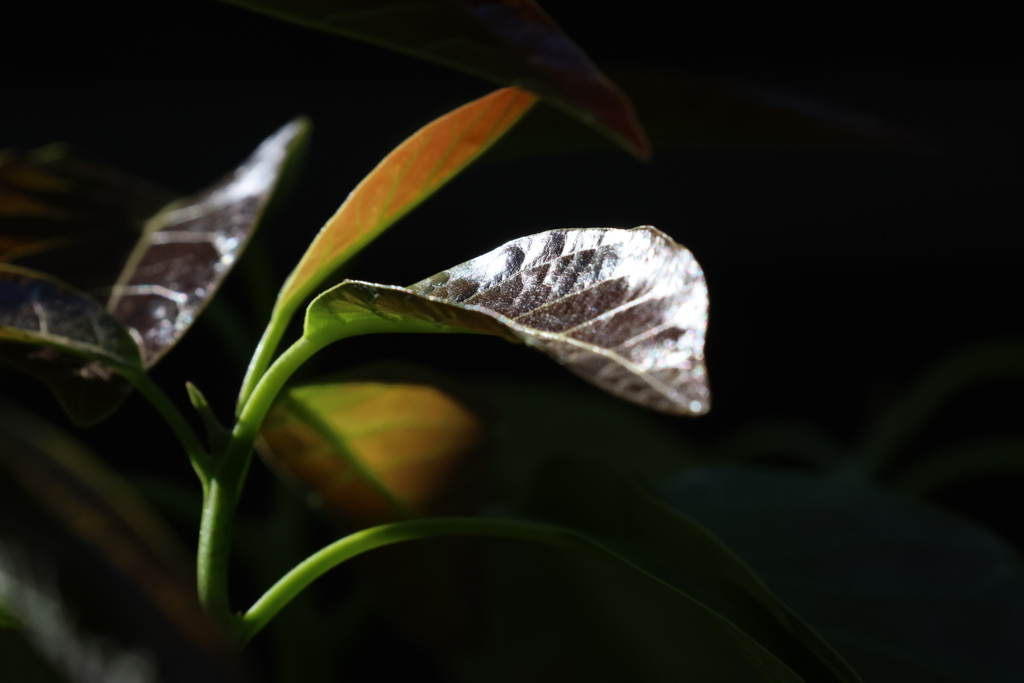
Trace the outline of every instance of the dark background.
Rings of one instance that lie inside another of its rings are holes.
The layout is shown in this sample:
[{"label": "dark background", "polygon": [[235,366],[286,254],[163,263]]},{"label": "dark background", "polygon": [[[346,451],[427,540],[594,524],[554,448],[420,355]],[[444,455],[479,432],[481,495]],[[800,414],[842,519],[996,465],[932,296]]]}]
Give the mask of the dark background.
[{"label": "dark background", "polygon": [[[783,88],[872,115],[931,141],[927,148],[882,151],[670,150],[656,148],[653,162],[644,165],[617,149],[486,161],[475,166],[371,246],[345,274],[384,283],[408,284],[522,235],[562,227],[657,225],[690,248],[706,269],[711,301],[707,355],[715,403],[710,415],[699,420],[663,419],[664,425],[701,444],[713,444],[755,419],[782,417],[808,421],[852,445],[865,424],[930,364],[975,342],[1024,337],[1021,220],[1022,83],[1010,19],[975,6],[958,14],[918,14],[861,5],[810,12],[748,14],[747,6],[679,10],[676,3],[634,0],[612,12],[562,0],[543,5],[599,65],[682,70]],[[115,166],[186,192],[197,190],[235,165],[264,137],[297,113],[311,116],[315,130],[302,178],[285,211],[263,228],[272,264],[257,266],[272,292],[349,190],[396,144],[433,117],[492,89],[492,85],[436,66],[210,1],[167,4],[33,6],[21,18],[5,20],[5,74],[0,111],[0,147],[31,147],[57,140],[73,142]],[[347,341],[319,362],[324,370],[382,358],[406,358],[461,376],[533,378],[578,383],[545,358],[495,339],[398,337]],[[80,436],[126,472],[191,477],[170,435],[139,397],[132,397],[119,416]],[[245,361],[230,355],[213,325],[203,320],[152,374],[184,406],[183,380],[195,380],[224,418],[229,417]],[[906,457],[970,435],[1020,433],[1021,386],[992,383],[975,388],[944,410]],[[984,521],[1021,543],[1021,476],[1006,476],[967,483],[938,500]],[[1,391],[67,427],[45,388],[5,372]],[[252,325],[241,332],[254,338],[265,320],[253,315],[243,274],[235,274],[225,288],[228,304]],[[269,487],[269,476],[257,465],[249,505],[256,506]]]}]

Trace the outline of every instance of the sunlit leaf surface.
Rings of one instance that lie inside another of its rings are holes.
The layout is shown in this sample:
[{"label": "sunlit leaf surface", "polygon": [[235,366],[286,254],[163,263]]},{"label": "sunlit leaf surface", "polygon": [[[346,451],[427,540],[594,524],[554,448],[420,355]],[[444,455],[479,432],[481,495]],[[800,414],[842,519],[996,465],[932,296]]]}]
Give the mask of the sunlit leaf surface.
[{"label": "sunlit leaf surface", "polygon": [[[852,683],[860,680],[829,646],[765,588],[758,578],[704,527],[675,512],[612,469],[591,459],[553,459],[535,482],[532,495],[519,514],[568,529],[603,549],[602,554],[576,553],[519,546],[500,553],[489,565],[491,629],[484,647],[459,662],[471,681],[506,682],[528,679],[546,682],[565,680],[710,681],[717,683],[758,683],[766,681],[797,683]],[[489,544],[499,552],[504,544]]]},{"label": "sunlit leaf surface", "polygon": [[316,298],[307,311],[305,336],[344,334],[355,325],[370,325],[368,331],[477,332],[509,336],[547,353],[578,375],[610,393],[643,406],[674,414],[699,415],[709,410],[710,398],[703,355],[708,299],[703,272],[691,253],[662,232],[648,225],[630,230],[603,228],[555,230],[515,240],[491,252],[404,289],[347,280]]},{"label": "sunlit leaf surface", "polygon": [[519,85],[541,94],[549,103],[590,126],[639,157],[649,157],[650,145],[627,97],[593,64],[587,56],[533,0],[429,0],[413,3],[382,0],[226,0],[231,3],[312,28],[368,42],[505,85]]},{"label": "sunlit leaf surface", "polygon": [[173,192],[74,154],[67,146],[58,144],[25,153],[14,150],[0,151],[0,263],[12,263],[43,272],[62,280],[104,302],[132,249],[141,235],[145,221],[176,197]]},{"label": "sunlit leaf surface", "polygon": [[672,505],[713,530],[759,573],[768,585],[857,668],[866,681],[885,683],[1006,683],[1024,679],[1024,663],[1020,656],[1020,643],[1024,641],[1024,572],[1019,554],[1001,538],[968,521],[904,497],[863,486],[789,473],[760,470],[702,470],[685,471],[661,489]]},{"label": "sunlit leaf surface", "polygon": [[427,385],[363,381],[341,382],[331,381],[287,389],[266,418],[261,433],[266,445],[260,452],[268,463],[316,493],[321,507],[359,528],[414,516],[465,513],[464,499],[473,497],[472,484],[479,483],[472,475],[481,469],[473,459],[480,455],[484,439],[484,424],[467,408],[434,386]]},{"label": "sunlit leaf surface", "polygon": [[298,118],[284,126],[261,144],[251,156],[230,174],[214,185],[193,196],[175,202],[149,221],[144,235],[135,248],[114,288],[107,308],[116,318],[139,333],[145,367],[151,366],[179,340],[223,281],[245,247],[276,187],[287,161],[308,131],[308,122]]},{"label": "sunlit leaf surface", "polygon": [[412,135],[381,161],[353,191],[316,237],[282,289],[280,300],[297,304],[344,261],[437,190],[485,151],[528,111],[537,99],[533,94],[514,88],[505,88],[465,105],[435,120]]},{"label": "sunlit leaf surface", "polygon": [[[0,556],[0,597],[22,626],[27,641],[61,674],[76,682],[87,667],[98,680],[165,681],[238,681],[225,640],[198,604],[188,554],[173,533],[133,491],[78,442],[46,422],[10,404],[0,403]],[[35,680],[14,676],[10,680]]]}]

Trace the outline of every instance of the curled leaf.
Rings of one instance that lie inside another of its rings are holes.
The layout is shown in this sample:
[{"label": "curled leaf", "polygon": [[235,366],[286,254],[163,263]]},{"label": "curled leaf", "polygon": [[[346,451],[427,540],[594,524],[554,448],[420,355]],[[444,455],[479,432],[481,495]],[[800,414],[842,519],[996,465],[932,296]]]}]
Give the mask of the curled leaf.
[{"label": "curled leaf", "polygon": [[555,21],[533,0],[427,0],[414,3],[380,0],[226,0],[231,3],[309,27],[382,46],[498,83],[525,87],[540,94],[550,104],[590,126],[641,159],[650,157],[650,146],[628,98],[590,60],[583,50],[564,34]]},{"label": "curled leaf", "polygon": [[265,419],[261,433],[265,446],[259,450],[269,464],[315,493],[322,508],[357,528],[428,514],[456,514],[466,511],[463,499],[471,495],[484,438],[484,426],[474,413],[438,388],[423,384],[372,381],[324,382],[291,388],[284,393]]},{"label": "curled leaf", "polygon": [[214,185],[193,196],[177,201],[152,218],[119,277],[107,306],[115,317],[138,333],[145,366],[150,367],[180,339],[221,284],[245,247],[270,200],[288,160],[307,134],[309,126],[305,119],[295,119],[266,140],[238,168]]},{"label": "curled leaf", "polygon": [[596,228],[555,230],[513,240],[500,248],[406,288],[346,281],[318,296],[308,308],[304,336],[331,335],[347,336],[362,325],[364,331],[476,332],[499,335],[521,341],[550,355],[578,375],[610,393],[643,406],[674,414],[699,415],[709,410],[710,398],[703,355],[708,299],[703,272],[691,252],[651,225],[632,229]]}]

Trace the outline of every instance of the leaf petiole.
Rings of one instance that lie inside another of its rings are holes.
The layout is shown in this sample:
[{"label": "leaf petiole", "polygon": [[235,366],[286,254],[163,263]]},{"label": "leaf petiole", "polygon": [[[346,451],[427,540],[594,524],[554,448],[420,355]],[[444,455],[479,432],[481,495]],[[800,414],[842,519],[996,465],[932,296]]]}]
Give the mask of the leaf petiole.
[{"label": "leaf petiole", "polygon": [[144,371],[125,367],[120,367],[119,371],[157,410],[174,432],[186,452],[192,466],[200,480],[205,494],[209,486],[212,467],[212,459],[194,430],[176,406],[158,385],[154,383]]},{"label": "leaf petiole", "polygon": [[565,548],[592,552],[602,550],[601,546],[591,542],[569,529],[547,524],[511,519],[483,518],[432,518],[402,521],[378,526],[353,533],[323,548],[297,565],[265,592],[241,618],[241,638],[243,643],[252,638],[283,608],[304,589],[319,577],[345,561],[376,548],[401,542],[445,536],[479,536],[531,541]]}]

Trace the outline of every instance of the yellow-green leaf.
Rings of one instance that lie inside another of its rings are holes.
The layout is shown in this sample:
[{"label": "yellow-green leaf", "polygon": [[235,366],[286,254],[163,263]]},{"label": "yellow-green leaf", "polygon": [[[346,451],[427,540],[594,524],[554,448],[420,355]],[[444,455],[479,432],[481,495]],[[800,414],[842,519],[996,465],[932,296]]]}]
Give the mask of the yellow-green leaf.
[{"label": "yellow-green leaf", "polygon": [[326,382],[290,388],[281,397],[264,420],[261,452],[270,465],[317,495],[323,508],[359,528],[413,516],[466,513],[465,503],[472,498],[486,434],[483,422],[468,408],[439,389],[429,385],[372,381]]}]

